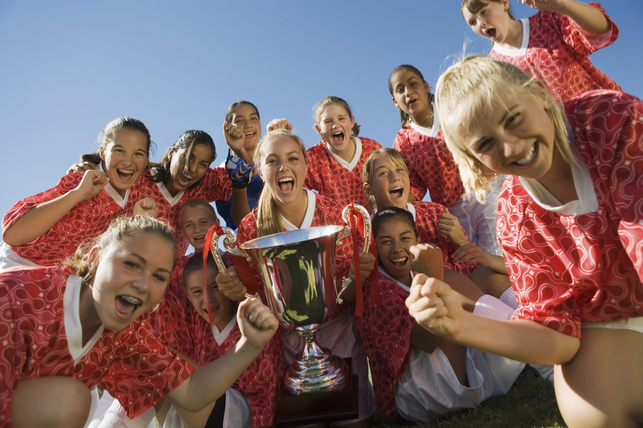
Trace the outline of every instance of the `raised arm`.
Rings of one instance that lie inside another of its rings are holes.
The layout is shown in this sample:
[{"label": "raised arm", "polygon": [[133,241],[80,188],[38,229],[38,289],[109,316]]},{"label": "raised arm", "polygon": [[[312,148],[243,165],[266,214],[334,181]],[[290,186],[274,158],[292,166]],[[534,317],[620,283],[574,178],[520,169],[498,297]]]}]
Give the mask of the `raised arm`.
[{"label": "raised arm", "polygon": [[420,325],[437,335],[444,337],[456,343],[472,347],[531,364],[560,364],[568,362],[574,357],[580,346],[580,339],[564,334],[532,321],[524,320],[514,320],[510,321],[496,320],[475,315],[462,309],[454,292],[446,283],[420,274],[415,277],[410,294],[406,301],[410,313]]},{"label": "raised arm", "polygon": [[537,10],[551,10],[566,16],[577,24],[586,37],[597,37],[607,33],[611,28],[611,23],[600,10],[590,5],[573,0],[525,0],[522,2]]}]

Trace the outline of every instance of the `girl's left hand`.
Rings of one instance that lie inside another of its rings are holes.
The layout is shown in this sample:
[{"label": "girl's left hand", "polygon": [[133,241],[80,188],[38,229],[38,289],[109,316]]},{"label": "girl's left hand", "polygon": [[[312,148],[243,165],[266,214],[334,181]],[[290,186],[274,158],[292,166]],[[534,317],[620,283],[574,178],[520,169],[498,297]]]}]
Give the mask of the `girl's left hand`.
[{"label": "girl's left hand", "polygon": [[457,217],[453,215],[445,208],[444,212],[440,216],[438,224],[440,233],[448,237],[451,242],[458,246],[466,245],[469,241],[466,236],[461,226]]},{"label": "girl's left hand", "polygon": [[489,266],[490,262],[489,258],[490,254],[482,250],[479,246],[474,243],[469,243],[462,246],[455,250],[453,254],[453,258],[467,264],[477,264],[483,266]]},{"label": "girl's left hand", "polygon": [[293,126],[293,125],[289,123],[287,119],[273,119],[268,123],[267,128],[267,132],[271,132],[279,129],[283,129],[287,131],[288,132],[292,132]]},{"label": "girl's left hand", "polygon": [[241,157],[244,150],[245,135],[242,131],[232,124],[225,121],[223,125],[223,132],[225,140],[228,145],[237,155],[237,156]]},{"label": "girl's left hand", "polygon": [[259,300],[255,298],[247,298],[239,304],[237,315],[237,320],[241,333],[254,348],[260,350],[268,343],[278,329],[279,323],[277,319],[268,308]]},{"label": "girl's left hand", "polygon": [[[375,257],[372,253],[368,252],[365,254],[363,254],[363,247],[359,247],[358,250],[359,254],[360,274],[360,279],[363,286],[366,280],[370,275],[375,267],[377,261]],[[352,264],[350,269],[349,276],[351,280],[355,281],[356,277],[355,273],[356,273],[354,264]]]},{"label": "girl's left hand", "polygon": [[442,250],[437,246],[433,244],[418,244],[410,247],[409,251],[411,252],[412,257],[410,262],[412,268],[418,272],[437,279],[443,280],[444,272],[444,262]]},{"label": "girl's left hand", "polygon": [[151,198],[147,197],[136,202],[133,208],[133,215],[140,215],[147,216],[153,218],[157,218],[158,214],[158,208],[156,202]]}]

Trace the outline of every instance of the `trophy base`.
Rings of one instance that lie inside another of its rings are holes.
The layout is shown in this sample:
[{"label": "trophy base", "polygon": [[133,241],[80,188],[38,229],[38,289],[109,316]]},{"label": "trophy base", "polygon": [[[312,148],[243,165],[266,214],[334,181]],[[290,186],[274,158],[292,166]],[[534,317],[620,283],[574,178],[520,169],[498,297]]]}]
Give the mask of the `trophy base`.
[{"label": "trophy base", "polygon": [[[358,379],[356,374],[347,378],[343,389],[321,392],[313,392],[294,395],[282,386],[277,398],[278,411],[276,421],[276,427],[288,427],[316,423],[325,423],[344,420],[357,419],[359,415]],[[350,364],[350,357],[346,361]]]}]

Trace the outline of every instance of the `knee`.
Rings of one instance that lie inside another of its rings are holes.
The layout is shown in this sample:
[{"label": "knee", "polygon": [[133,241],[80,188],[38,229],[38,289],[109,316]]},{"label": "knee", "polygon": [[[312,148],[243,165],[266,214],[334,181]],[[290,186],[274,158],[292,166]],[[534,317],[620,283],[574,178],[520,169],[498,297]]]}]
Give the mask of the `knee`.
[{"label": "knee", "polygon": [[46,426],[51,427],[82,428],[86,423],[91,405],[91,398],[89,389],[85,384],[74,378],[62,376],[49,376],[33,379],[21,380],[18,384],[13,400],[12,419],[13,423],[17,428]]}]

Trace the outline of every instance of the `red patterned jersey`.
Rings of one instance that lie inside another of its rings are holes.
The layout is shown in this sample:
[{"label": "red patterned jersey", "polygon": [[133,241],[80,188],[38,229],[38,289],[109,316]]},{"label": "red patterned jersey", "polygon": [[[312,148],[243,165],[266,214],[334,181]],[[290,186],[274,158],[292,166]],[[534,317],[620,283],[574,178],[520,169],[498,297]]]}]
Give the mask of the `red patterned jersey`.
[{"label": "red patterned jersey", "polygon": [[408,124],[397,133],[394,143],[393,148],[400,153],[408,168],[411,186],[410,191],[418,200],[422,200],[426,194],[428,188],[432,201],[448,207],[456,202],[464,192],[464,187],[459,175],[459,171],[451,153],[448,149],[440,134],[437,138],[424,135],[415,130]]},{"label": "red patterned jersey", "polygon": [[232,191],[230,179],[224,167],[210,168],[197,187],[180,192],[173,196],[169,193],[164,183],[155,183],[152,179],[151,171],[147,171],[139,182],[141,183],[138,192],[141,198],[149,197],[155,200],[158,207],[158,218],[167,220],[173,228],[173,234],[177,242],[177,247],[178,255],[180,256],[185,254],[189,245],[187,241],[181,234],[179,228],[179,218],[182,207],[188,201],[192,199],[200,199],[207,202],[213,202],[219,200],[226,200],[231,197]]},{"label": "red patterned jersey", "polygon": [[405,305],[405,300],[409,294],[402,284],[386,275],[381,268],[378,274],[377,283],[380,294],[386,303],[378,305],[368,300],[370,293],[370,277],[365,284],[365,292],[364,317],[355,317],[357,326],[361,334],[370,365],[377,406],[380,411],[387,415],[397,415],[395,400],[397,389],[397,380],[406,370],[411,349],[411,332],[414,321]]},{"label": "red patterned jersey", "polygon": [[563,333],[577,337],[581,335],[580,322],[598,322],[643,315],[643,203],[643,103],[639,99],[622,93],[607,91],[594,91],[565,103],[566,112],[581,159],[588,169],[598,203],[598,209],[594,212],[576,215],[563,215],[543,209],[531,198],[516,176],[509,176],[500,197],[497,231],[512,283],[517,295],[520,306],[513,317],[536,321]]},{"label": "red patterned jersey", "polygon": [[305,180],[304,187],[316,191],[325,196],[335,199],[343,206],[353,203],[359,204],[372,211],[365,191],[362,176],[363,165],[372,152],[382,147],[377,141],[361,137],[356,139],[357,148],[354,158],[347,167],[341,164],[330,152],[326,141],[322,141],[307,150],[308,172]]},{"label": "red patterned jersey", "polygon": [[618,38],[619,32],[618,28],[598,3],[589,3],[604,14],[613,28],[608,34],[598,37],[585,37],[579,26],[568,17],[553,11],[540,11],[528,19],[528,31],[522,33],[529,37],[527,47],[518,51],[506,51],[496,45],[488,56],[511,63],[526,73],[537,78],[547,85],[558,101],[562,102],[591,90],[604,89],[623,91],[614,81],[599,70],[590,62],[589,55],[599,49],[610,45]]},{"label": "red patterned jersey", "polygon": [[35,268],[12,268],[0,274],[0,426],[11,426],[10,420],[13,394],[19,380],[45,376],[71,376],[83,382],[90,388],[98,385],[107,390],[120,401],[131,418],[146,410],[189,377],[193,369],[165,347],[158,339],[153,330],[144,320],[139,319],[120,332],[105,330],[88,352],[75,362],[70,352],[65,320],[64,295],[72,273],[68,268],[54,267]]},{"label": "red patterned jersey", "polygon": [[414,216],[416,227],[419,232],[419,243],[431,243],[437,246],[442,250],[444,261],[444,269],[448,269],[457,271],[467,276],[477,267],[477,264],[467,264],[453,259],[453,254],[456,249],[455,245],[450,241],[448,237],[440,233],[439,228],[439,220],[440,216],[445,210],[444,206],[436,203],[423,201],[417,201],[409,203],[415,210]]},{"label": "red patterned jersey", "polygon": [[[39,265],[46,266],[58,264],[69,256],[73,255],[79,245],[90,241],[104,232],[115,218],[122,215],[131,215],[133,206],[137,199],[135,194],[131,191],[123,208],[110,196],[104,187],[98,194],[79,203],[60,219],[49,231],[27,244],[11,247],[19,256],[32,261]],[[34,207],[62,196],[75,189],[84,177],[77,173],[70,173],[61,178],[56,187],[21,200],[14,205],[3,217],[3,233],[20,218]]]},{"label": "red patterned jersey", "polygon": [[[197,313],[192,307],[186,312],[181,304],[174,296],[165,299],[155,314],[155,328],[160,334],[161,340],[171,348],[178,350],[194,360],[200,365],[204,365],[220,357],[233,347],[241,337],[241,333],[236,323],[222,343],[218,343],[213,334],[212,326]],[[254,361],[242,374],[232,386],[248,398],[252,410],[253,427],[274,426],[277,411],[276,400],[277,393],[282,381],[285,369],[283,340],[279,330]]]}]

